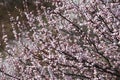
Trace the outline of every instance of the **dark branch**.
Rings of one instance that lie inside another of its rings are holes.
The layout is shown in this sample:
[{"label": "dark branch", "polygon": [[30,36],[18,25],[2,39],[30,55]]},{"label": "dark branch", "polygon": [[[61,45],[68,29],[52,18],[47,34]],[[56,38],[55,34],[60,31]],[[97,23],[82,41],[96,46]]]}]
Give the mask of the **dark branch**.
[{"label": "dark branch", "polygon": [[8,76],[15,79],[20,80],[20,79],[9,74],[5,72],[0,69],[0,72],[6,75],[7,76]]},{"label": "dark branch", "polygon": [[79,77],[77,78],[86,79],[84,78],[89,79],[90,79],[90,78],[86,76],[81,74],[82,75],[76,74],[72,73],[74,74],[70,73],[64,73],[65,75],[70,76]]},{"label": "dark branch", "polygon": [[64,51],[58,51],[58,52],[63,54],[67,56],[65,57],[69,57],[66,59],[72,60],[78,62],[80,61],[77,59],[77,58],[70,54]]}]

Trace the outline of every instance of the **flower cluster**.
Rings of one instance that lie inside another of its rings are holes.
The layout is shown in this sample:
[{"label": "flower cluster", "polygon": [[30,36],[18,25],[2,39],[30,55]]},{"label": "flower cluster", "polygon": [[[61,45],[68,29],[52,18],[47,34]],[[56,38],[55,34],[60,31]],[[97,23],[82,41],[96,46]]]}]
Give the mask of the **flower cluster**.
[{"label": "flower cluster", "polygon": [[[10,78],[13,80],[50,80],[115,80],[119,80],[120,78],[120,21],[120,9],[119,0],[111,0],[113,1],[105,0],[52,0],[48,3],[55,6],[50,6],[46,8],[42,5],[40,11],[37,5],[40,3],[36,3],[36,12],[34,15],[34,11],[30,11],[26,9],[22,11],[18,9],[20,15],[15,18],[9,13],[12,29],[15,39],[11,41],[7,39],[7,33],[6,35],[3,29],[4,34],[3,38],[6,44],[6,48],[5,51],[7,55],[5,61],[0,66],[0,71],[2,76],[0,79],[5,79]],[[7,69],[6,64],[14,69],[11,70]],[[11,61],[11,65],[7,64]],[[25,19],[21,21],[20,18]]]}]

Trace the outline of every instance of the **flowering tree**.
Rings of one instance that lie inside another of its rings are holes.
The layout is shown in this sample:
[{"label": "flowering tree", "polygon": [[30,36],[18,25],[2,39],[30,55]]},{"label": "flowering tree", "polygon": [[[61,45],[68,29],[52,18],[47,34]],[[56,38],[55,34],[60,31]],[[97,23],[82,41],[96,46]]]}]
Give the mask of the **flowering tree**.
[{"label": "flowering tree", "polygon": [[[120,78],[120,35],[120,11],[119,0],[106,1],[104,0],[67,0],[51,0],[50,2],[46,0],[44,1],[52,5],[46,7],[47,6],[43,6],[44,2],[35,2],[36,6],[36,14],[33,13],[33,11],[29,11],[24,1],[25,10],[21,11],[17,9],[21,15],[14,17],[9,13],[12,28],[15,40],[11,41],[8,40],[7,35],[4,30],[5,30],[5,25],[2,25],[3,35],[3,39],[6,44],[6,48],[5,50],[8,55],[5,60],[1,67],[0,71],[2,76],[0,79],[23,80],[119,80]],[[25,16],[25,20],[20,21],[20,18]],[[4,64],[9,63],[9,68]],[[41,5],[39,10],[39,4]],[[16,29],[17,26],[17,31]]]}]

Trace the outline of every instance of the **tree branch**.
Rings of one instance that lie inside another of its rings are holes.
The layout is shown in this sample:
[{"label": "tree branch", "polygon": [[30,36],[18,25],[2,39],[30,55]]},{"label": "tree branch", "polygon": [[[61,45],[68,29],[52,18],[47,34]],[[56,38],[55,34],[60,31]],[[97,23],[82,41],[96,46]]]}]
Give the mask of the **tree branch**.
[{"label": "tree branch", "polygon": [[91,40],[89,37],[87,41],[90,43],[88,44],[92,44],[95,50],[95,52],[96,52],[106,60],[109,66],[109,67],[113,67],[112,66],[108,58],[103,55],[104,54],[100,52],[94,42],[92,41]]},{"label": "tree branch", "polygon": [[84,78],[89,79],[90,79],[90,78],[86,76],[81,74],[82,75],[71,73],[67,73],[69,72],[63,74],[66,74],[64,75],[71,76],[78,77],[82,79],[86,79]]},{"label": "tree branch", "polygon": [[79,60],[77,58],[70,54],[64,51],[58,51],[58,52],[63,54],[67,56],[65,57],[68,57],[69,60],[73,60],[77,62],[79,62]]},{"label": "tree branch", "polygon": [[7,76],[8,76],[15,79],[20,80],[20,79],[9,74],[5,72],[0,69],[0,72],[6,75]]}]

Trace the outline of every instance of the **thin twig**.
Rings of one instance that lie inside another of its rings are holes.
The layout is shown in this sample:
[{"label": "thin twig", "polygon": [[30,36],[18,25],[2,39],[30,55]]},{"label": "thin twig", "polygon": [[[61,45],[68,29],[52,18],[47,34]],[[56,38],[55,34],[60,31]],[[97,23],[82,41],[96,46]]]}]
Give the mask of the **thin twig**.
[{"label": "thin twig", "polygon": [[3,71],[0,69],[0,72],[6,75],[7,76],[11,77],[12,78],[16,78],[14,79],[20,80],[20,79],[7,73]]}]

